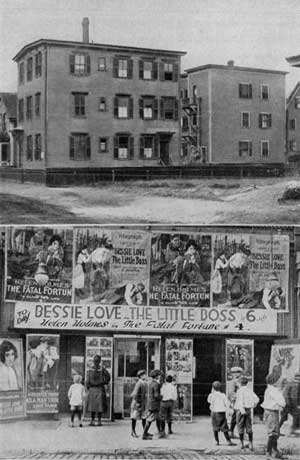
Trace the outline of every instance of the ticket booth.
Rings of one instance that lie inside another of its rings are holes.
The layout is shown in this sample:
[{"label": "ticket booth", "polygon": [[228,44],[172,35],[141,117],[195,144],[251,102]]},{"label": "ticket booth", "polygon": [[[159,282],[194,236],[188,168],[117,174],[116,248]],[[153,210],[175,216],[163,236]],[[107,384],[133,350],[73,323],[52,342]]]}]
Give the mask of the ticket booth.
[{"label": "ticket booth", "polygon": [[160,369],[160,348],[161,342],[160,337],[146,336],[121,336],[119,335],[114,337],[114,416],[118,418],[130,417],[131,394],[137,380],[137,372],[144,368],[149,379],[150,372],[155,369]]}]

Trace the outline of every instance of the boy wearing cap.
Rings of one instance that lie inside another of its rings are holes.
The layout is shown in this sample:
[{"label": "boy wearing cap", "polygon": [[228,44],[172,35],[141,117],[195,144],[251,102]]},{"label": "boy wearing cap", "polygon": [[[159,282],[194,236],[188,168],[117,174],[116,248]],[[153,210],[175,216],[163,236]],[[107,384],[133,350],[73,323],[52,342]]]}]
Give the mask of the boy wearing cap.
[{"label": "boy wearing cap", "polygon": [[136,432],[136,424],[137,420],[142,420],[143,429],[145,428],[146,420],[145,407],[146,409],[146,385],[145,381],[146,377],[146,370],[140,370],[137,374],[138,380],[132,393],[131,411],[130,415],[132,424],[131,436],[137,438],[138,436]]},{"label": "boy wearing cap", "polygon": [[248,378],[246,376],[242,376],[240,380],[241,386],[237,391],[236,398],[235,406],[234,407],[237,411],[237,424],[238,428],[241,447],[243,449],[245,448],[244,443],[244,432],[248,433],[249,442],[249,446],[252,451],[253,449],[253,438],[252,423],[251,410],[258,404],[259,400],[258,396],[247,386],[248,382]]},{"label": "boy wearing cap", "polygon": [[162,398],[160,406],[160,419],[161,429],[159,437],[165,437],[165,421],[167,421],[168,427],[168,433],[173,435],[172,428],[172,420],[173,410],[174,404],[177,399],[177,390],[173,382],[173,378],[171,374],[166,377],[166,382],[162,386],[160,391],[161,393],[161,398]]},{"label": "boy wearing cap", "polygon": [[230,404],[231,409],[233,410],[230,423],[230,427],[229,434],[231,438],[234,438],[234,431],[237,421],[237,412],[234,408],[235,403],[236,399],[236,395],[237,391],[240,387],[240,378],[243,372],[243,368],[236,366],[235,366],[230,369],[232,377],[232,380],[227,383],[227,393]]},{"label": "boy wearing cap", "polygon": [[160,423],[159,416],[161,396],[160,393],[160,378],[161,372],[158,370],[153,370],[150,374],[151,379],[152,379],[149,385],[149,408],[145,426],[142,439],[147,440],[152,439],[153,435],[149,434],[148,431],[152,423],[155,419],[157,425],[158,433],[160,433]]}]

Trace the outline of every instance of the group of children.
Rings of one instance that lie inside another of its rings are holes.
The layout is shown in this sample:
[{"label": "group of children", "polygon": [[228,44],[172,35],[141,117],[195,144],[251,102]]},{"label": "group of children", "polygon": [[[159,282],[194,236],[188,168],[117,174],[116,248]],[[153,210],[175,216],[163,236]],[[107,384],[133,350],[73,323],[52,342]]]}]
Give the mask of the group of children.
[{"label": "group of children", "polygon": [[[248,377],[241,375],[239,383],[239,388],[237,389],[235,401],[233,409],[237,424],[241,448],[249,447],[253,452],[252,410],[259,404],[259,398],[248,385]],[[266,424],[268,437],[267,444],[267,455],[271,456],[274,452],[274,457],[281,459],[283,458],[277,446],[277,442],[280,435],[279,430],[279,418],[280,412],[285,406],[285,400],[281,392],[274,386],[275,380],[272,375],[268,375],[266,379],[267,387],[265,391],[263,403],[261,405],[264,410],[264,419]],[[212,386],[212,390],[207,399],[210,405],[212,425],[216,444],[219,445],[219,432],[222,431],[228,444],[235,445],[231,440],[227,423],[226,414],[231,404],[224,393],[221,392],[221,382],[215,381]],[[249,445],[244,445],[244,437],[246,431],[249,441]]]}]

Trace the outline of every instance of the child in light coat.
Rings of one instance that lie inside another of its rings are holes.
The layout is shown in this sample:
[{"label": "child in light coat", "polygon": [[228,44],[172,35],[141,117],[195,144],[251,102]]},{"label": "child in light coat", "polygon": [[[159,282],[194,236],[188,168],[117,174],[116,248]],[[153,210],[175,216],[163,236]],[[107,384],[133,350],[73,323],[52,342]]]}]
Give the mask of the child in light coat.
[{"label": "child in light coat", "polygon": [[212,425],[213,429],[214,437],[217,445],[219,445],[219,431],[222,431],[226,440],[228,445],[235,445],[231,440],[229,436],[229,430],[226,417],[226,411],[230,408],[230,403],[225,394],[221,392],[221,384],[218,380],[212,383],[212,392],[208,396],[207,400],[210,405]]},{"label": "child in light coat", "polygon": [[249,443],[249,447],[253,452],[253,440],[252,419],[251,410],[258,405],[259,399],[257,395],[248,386],[248,379],[246,376],[242,376],[240,380],[241,385],[236,394],[236,400],[234,408],[237,412],[237,424],[239,433],[240,443],[241,448],[244,449],[245,448],[244,441],[244,432],[248,433]]},{"label": "child in light coat", "polygon": [[79,422],[79,427],[82,427],[82,423],[81,420],[83,408],[85,393],[85,389],[81,382],[81,375],[73,375],[73,383],[70,387],[68,391],[68,396],[70,405],[71,413],[71,426],[74,427],[74,423],[75,413],[77,413]]}]

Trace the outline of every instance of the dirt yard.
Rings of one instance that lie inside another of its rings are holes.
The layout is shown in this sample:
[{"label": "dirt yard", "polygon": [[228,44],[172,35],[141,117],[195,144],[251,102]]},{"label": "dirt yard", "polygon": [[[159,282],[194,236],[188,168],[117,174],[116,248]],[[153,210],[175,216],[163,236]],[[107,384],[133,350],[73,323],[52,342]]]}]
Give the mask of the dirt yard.
[{"label": "dirt yard", "polygon": [[[48,188],[42,185],[7,182],[3,181],[0,186],[0,224],[87,223],[104,223],[129,224],[133,223],[194,224],[300,224],[300,201],[279,202],[287,185],[293,180],[289,178],[265,178],[263,179],[216,179],[144,181],[110,184],[101,184],[91,187],[78,187]],[[296,179],[299,186],[300,180]]]}]

